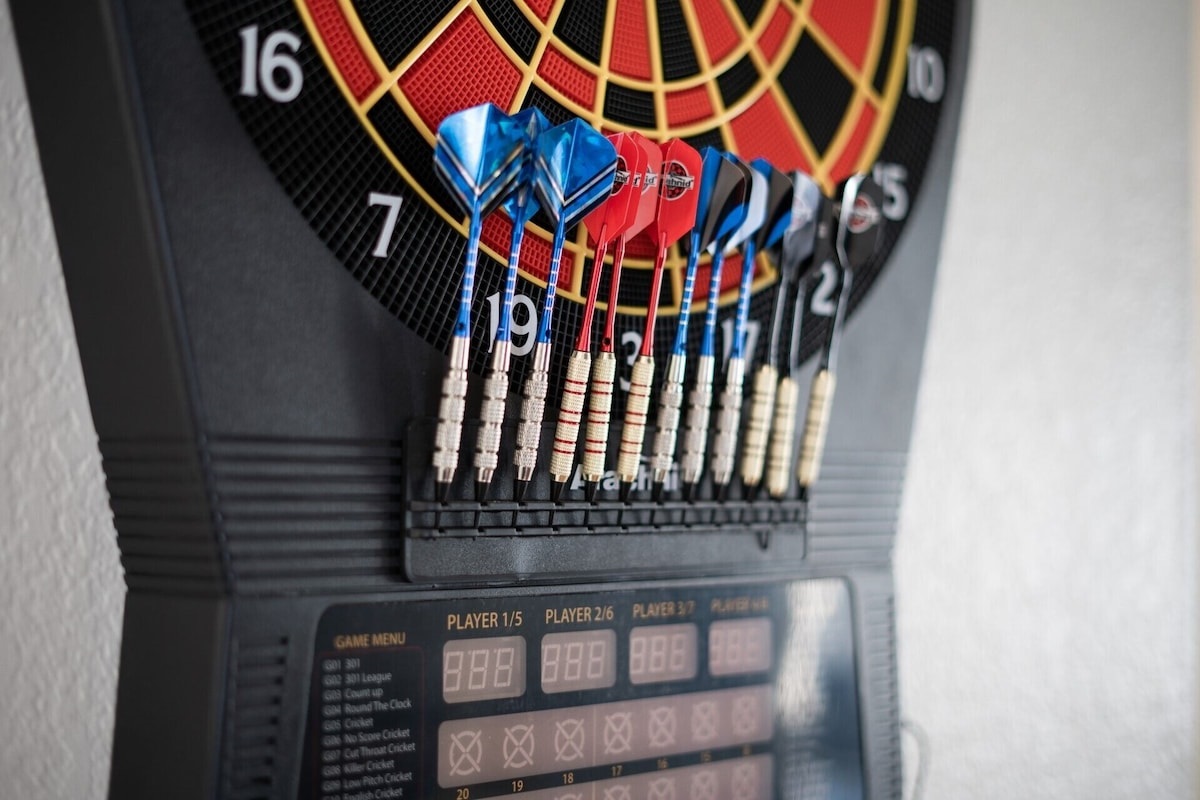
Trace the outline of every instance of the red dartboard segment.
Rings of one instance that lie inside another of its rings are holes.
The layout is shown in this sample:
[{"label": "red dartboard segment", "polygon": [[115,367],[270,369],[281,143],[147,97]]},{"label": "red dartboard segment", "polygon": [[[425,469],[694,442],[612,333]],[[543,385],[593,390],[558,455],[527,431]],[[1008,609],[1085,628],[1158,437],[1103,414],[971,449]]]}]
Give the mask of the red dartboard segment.
[{"label": "red dartboard segment", "polygon": [[668,123],[674,126],[679,126],[704,120],[712,114],[712,104],[707,87],[701,86],[695,88],[676,91],[667,93],[665,98]]},{"label": "red dartboard segment", "polygon": [[814,0],[811,12],[811,18],[823,31],[829,35],[844,54],[859,69],[863,68],[875,23],[875,17],[879,4],[876,0]]},{"label": "red dartboard segment", "polygon": [[773,62],[777,59],[793,21],[793,15],[786,5],[780,4],[775,10],[758,41],[759,50],[767,60]]},{"label": "red dartboard segment", "polygon": [[793,139],[779,135],[779,131],[787,128],[787,122],[776,98],[772,93],[766,93],[741,115],[730,123],[737,153],[744,159],[766,158],[783,171],[798,169],[812,173],[814,165],[801,148]]},{"label": "red dartboard segment", "polygon": [[361,45],[352,32],[344,12],[335,0],[304,0],[313,22],[329,50],[330,55],[346,85],[355,98],[360,101],[367,97],[379,83],[379,79],[367,58]]},{"label": "red dartboard segment", "polygon": [[399,86],[428,129],[432,132],[447,115],[488,101],[506,109],[512,105],[521,82],[521,70],[509,60],[472,10],[467,9],[452,24],[400,78]]},{"label": "red dartboard segment", "polygon": [[648,18],[645,4],[648,0],[615,0],[613,36],[614,43],[621,42],[621,47],[612,47],[609,68],[615,74],[648,82],[652,78],[650,48],[648,33]]},{"label": "red dartboard segment", "polygon": [[537,74],[544,78],[563,95],[582,107],[590,108],[594,105],[597,83],[596,76],[582,68],[565,56],[559,48],[548,46],[538,67]]},{"label": "red dartboard segment", "polygon": [[709,62],[714,64],[724,59],[737,47],[741,40],[721,0],[693,0],[692,5],[695,12],[698,24],[703,36]]}]

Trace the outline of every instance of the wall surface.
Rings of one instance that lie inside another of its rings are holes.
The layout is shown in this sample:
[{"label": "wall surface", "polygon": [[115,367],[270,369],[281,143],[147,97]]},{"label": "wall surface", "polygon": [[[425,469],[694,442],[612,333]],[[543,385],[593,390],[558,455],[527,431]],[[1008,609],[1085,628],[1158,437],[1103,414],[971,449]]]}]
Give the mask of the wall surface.
[{"label": "wall surface", "polygon": [[897,552],[903,712],[928,735],[932,755],[926,793],[929,798],[1177,798],[1189,796],[1194,772],[1196,481],[1192,430],[1191,287],[1187,129],[1189,122],[1189,7],[1183,0],[1122,3],[1081,0],[978,1],[973,59]]},{"label": "wall surface", "polygon": [[0,2],[0,685],[7,687],[0,694],[0,798],[100,798],[106,795],[123,598],[121,571],[101,468],[16,51],[7,2]]},{"label": "wall surface", "polygon": [[[904,714],[926,741],[925,798],[1182,798],[1194,773],[1196,496],[1192,417],[1187,126],[1188,4],[1183,0],[1122,3],[1081,0],[978,0],[973,64],[897,556]],[[122,604],[120,567],[5,2],[0,4],[0,686],[0,798],[84,798],[104,797]]]}]

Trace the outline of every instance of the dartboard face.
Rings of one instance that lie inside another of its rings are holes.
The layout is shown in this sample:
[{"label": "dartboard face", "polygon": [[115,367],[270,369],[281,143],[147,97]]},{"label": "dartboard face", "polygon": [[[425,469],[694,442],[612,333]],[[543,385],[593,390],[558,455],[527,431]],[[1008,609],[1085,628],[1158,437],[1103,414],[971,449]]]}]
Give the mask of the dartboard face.
[{"label": "dartboard face", "polygon": [[[188,0],[193,22],[223,88],[279,183],[330,250],[386,309],[437,348],[448,346],[463,268],[466,222],[433,173],[432,149],[437,126],[448,114],[488,100],[509,112],[536,106],[555,124],[578,116],[602,131],[636,130],[658,141],[679,137],[812,174],[827,193],[849,174],[873,169],[885,190],[888,225],[879,257],[856,274],[851,311],[873,286],[917,201],[951,67],[954,0],[544,0]],[[472,369],[483,370],[495,326],[512,223],[499,211],[485,221],[473,319]],[[514,321],[514,354],[529,352],[548,271],[551,233],[537,217],[525,235]],[[560,368],[582,318],[582,298],[593,265],[582,225],[567,243],[559,273],[554,347]],[[616,325],[626,351],[637,351],[649,299],[652,261],[649,241],[633,240],[627,250]],[[655,350],[664,356],[673,336],[683,282],[684,254],[675,247],[667,263],[660,298]],[[812,352],[825,333],[834,281],[831,269],[827,280],[818,270],[810,282],[803,351]],[[762,255],[755,266],[749,335],[769,321],[777,282],[771,258]],[[739,256],[725,260],[720,298],[724,326],[732,314],[742,265]],[[705,259],[697,276],[695,302],[703,306],[709,281]]]}]

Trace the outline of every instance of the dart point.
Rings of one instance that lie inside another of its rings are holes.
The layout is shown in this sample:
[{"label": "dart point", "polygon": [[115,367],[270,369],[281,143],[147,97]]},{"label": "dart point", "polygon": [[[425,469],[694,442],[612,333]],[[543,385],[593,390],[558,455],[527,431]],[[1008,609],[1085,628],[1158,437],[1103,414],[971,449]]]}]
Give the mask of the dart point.
[{"label": "dart point", "polygon": [[514,492],[513,490],[514,499],[518,502],[523,502],[527,493],[529,487],[530,481],[526,480],[523,480],[519,479],[514,479]]},{"label": "dart point", "polygon": [[567,485],[567,481],[555,481],[552,485],[552,500],[556,503],[562,502],[562,497],[565,492]]},{"label": "dart point", "polygon": [[665,498],[665,483],[661,481],[657,481],[652,483],[651,495],[653,500],[658,503],[662,503]]},{"label": "dart point", "polygon": [[436,485],[435,494],[438,502],[443,504],[447,502],[451,486],[450,482],[437,482]]},{"label": "dart point", "polygon": [[490,482],[479,481],[477,480],[474,485],[474,492],[476,503],[486,503],[490,487]]},{"label": "dart point", "polygon": [[634,482],[621,481],[619,488],[619,497],[621,502],[628,503],[635,485]]},{"label": "dart point", "polygon": [[684,483],[682,486],[682,494],[684,501],[690,503],[694,501],[698,485],[695,483]]},{"label": "dart point", "polygon": [[590,481],[585,484],[585,495],[587,502],[592,503],[596,502],[596,498],[599,488],[599,483],[592,481]]}]

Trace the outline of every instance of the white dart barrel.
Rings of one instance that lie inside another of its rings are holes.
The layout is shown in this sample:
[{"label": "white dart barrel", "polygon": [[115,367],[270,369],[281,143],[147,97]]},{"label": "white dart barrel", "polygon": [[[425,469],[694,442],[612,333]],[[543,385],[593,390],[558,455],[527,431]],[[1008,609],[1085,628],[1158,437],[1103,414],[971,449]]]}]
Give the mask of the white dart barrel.
[{"label": "white dart barrel", "polygon": [[514,464],[517,469],[517,478],[522,481],[528,481],[532,479],[536,467],[549,380],[548,370],[550,357],[550,343],[542,342],[535,346],[533,368],[525,380],[520,422],[517,433],[517,447],[514,458]]},{"label": "white dart barrel", "polygon": [[600,352],[592,365],[591,384],[588,401],[587,425],[581,467],[583,479],[588,482],[598,482],[603,478],[607,453],[607,443],[610,425],[612,399],[616,367],[615,355],[610,352]]},{"label": "white dart barrel", "polygon": [[668,359],[664,384],[660,392],[660,401],[656,435],[653,444],[651,466],[653,483],[659,484],[664,482],[672,466],[680,420],[684,389],[684,380],[686,368],[686,356],[673,354]]},{"label": "white dart barrel", "polygon": [[623,483],[634,483],[638,476],[655,369],[653,357],[639,355],[633,364],[630,389],[626,401],[626,407],[617,470],[618,480]]},{"label": "white dart barrel", "polygon": [[728,485],[732,477],[743,401],[743,388],[746,363],[744,358],[734,357],[729,360],[726,372],[726,382],[719,399],[714,429],[712,456],[712,467],[714,482],[720,486]]},{"label": "white dart barrel", "polygon": [[475,464],[477,480],[482,483],[490,483],[497,467],[509,385],[509,370],[511,351],[511,341],[495,343],[489,370],[483,388],[483,398],[480,415],[480,425],[476,441]]},{"label": "white dart barrel", "polygon": [[779,499],[785,496],[792,481],[792,464],[797,410],[799,398],[799,385],[790,377],[780,380],[776,393],[775,407],[769,441],[766,478],[768,491],[771,497]]},{"label": "white dart barrel", "polygon": [[684,484],[694,484],[698,482],[703,470],[703,461],[706,450],[712,400],[712,387],[715,368],[715,358],[703,355],[698,358],[696,383],[689,395],[689,405],[683,434],[682,451],[680,466],[681,479]]},{"label": "white dart barrel", "polygon": [[589,352],[575,350],[569,358],[550,464],[550,474],[556,483],[566,482],[570,478],[573,468],[576,449],[587,389],[588,376],[591,365],[591,356]]},{"label": "white dart barrel", "polygon": [[774,409],[778,374],[774,366],[768,364],[760,367],[755,376],[742,453],[741,476],[744,484],[751,487],[760,485],[763,476],[772,414]]},{"label": "white dart barrel", "polygon": [[438,423],[435,435],[433,462],[437,483],[446,484],[451,482],[457,469],[468,382],[468,358],[469,338],[454,338],[451,343],[449,365],[444,377],[438,413]]},{"label": "white dart barrel", "polygon": [[820,370],[815,377],[810,394],[808,411],[806,415],[805,427],[801,441],[801,452],[797,470],[797,476],[801,486],[808,487],[813,485],[818,478],[826,438],[836,381],[835,375],[828,370]]}]

